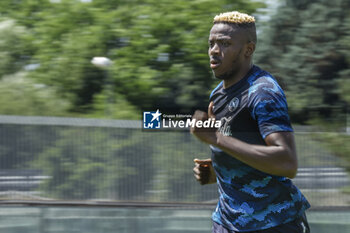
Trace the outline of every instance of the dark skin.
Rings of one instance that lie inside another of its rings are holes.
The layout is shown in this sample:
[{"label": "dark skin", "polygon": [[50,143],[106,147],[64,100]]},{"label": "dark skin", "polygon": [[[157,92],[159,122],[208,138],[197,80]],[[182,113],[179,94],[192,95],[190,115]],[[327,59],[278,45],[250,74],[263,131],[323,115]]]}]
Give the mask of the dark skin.
[{"label": "dark skin", "polygon": [[[233,157],[256,169],[272,175],[294,178],[297,172],[297,156],[293,132],[275,132],[268,135],[265,139],[266,145],[255,145],[246,143],[238,139],[220,134],[216,129],[207,129],[192,127],[190,132],[204,143],[210,144],[224,151]],[[233,85],[242,79],[248,72],[252,66],[252,58],[255,48],[255,43],[251,42],[243,29],[236,28],[231,25],[225,24],[214,24],[210,32],[209,41],[209,55],[213,72],[216,77],[223,80],[223,87],[227,88]],[[203,160],[195,159],[195,166],[193,170],[196,179],[202,184],[216,183],[216,176],[213,168],[211,159],[207,159]],[[210,103],[207,113],[202,111],[197,110],[193,115],[193,119],[205,121],[209,118],[215,119],[213,112],[213,103]]]}]

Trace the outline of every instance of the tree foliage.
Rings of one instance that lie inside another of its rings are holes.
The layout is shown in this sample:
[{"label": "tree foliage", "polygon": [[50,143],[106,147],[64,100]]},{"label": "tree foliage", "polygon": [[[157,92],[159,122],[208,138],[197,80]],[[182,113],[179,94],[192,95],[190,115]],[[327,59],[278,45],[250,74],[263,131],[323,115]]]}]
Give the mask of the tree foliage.
[{"label": "tree foliage", "polygon": [[[188,1],[180,0],[171,1],[141,0],[128,1],[120,0],[109,1],[97,0],[86,2],[67,0],[56,1],[40,0],[22,1],[16,4],[12,1],[0,2],[1,13],[16,23],[13,31],[26,31],[24,43],[17,43],[10,35],[4,34],[8,41],[13,44],[12,48],[6,45],[3,51],[15,53],[3,60],[6,73],[17,72],[26,64],[40,64],[37,69],[30,71],[29,77],[50,87],[55,87],[60,98],[71,102],[70,112],[98,116],[101,108],[107,107],[98,103],[99,99],[108,99],[106,103],[114,109],[130,105],[132,109],[166,108],[173,112],[187,111],[207,106],[208,95],[214,83],[208,64],[207,51],[207,39],[213,16],[221,11],[239,10],[252,14],[260,4],[240,0],[235,2],[224,0],[215,1],[203,0]],[[93,66],[90,62],[93,56],[105,56],[115,61],[106,76],[103,71]],[[10,66],[17,57],[23,57],[22,62],[16,66]],[[107,94],[106,89],[111,89],[115,95],[100,97]],[[119,115],[111,111],[109,117],[120,117],[126,114]],[[131,110],[129,117],[136,111]]]},{"label": "tree foliage", "polygon": [[321,0],[315,1],[303,1],[305,0],[291,1],[287,0],[278,10],[263,33],[260,48],[257,54],[257,62],[277,76],[278,79],[281,80],[285,87],[288,100],[293,119],[302,123],[313,118],[322,117],[328,119],[338,119],[337,114],[342,113],[344,114],[346,103],[349,99],[348,92],[348,82],[346,77],[349,73],[350,66],[347,49],[349,46],[349,13],[350,6],[348,1],[340,0],[329,2]]},{"label": "tree foliage", "polygon": [[15,74],[3,76],[2,80],[0,80],[0,112],[12,115],[29,115],[33,116],[44,115],[64,116],[70,106],[69,102],[66,100],[61,98],[57,98],[56,89],[52,87],[37,83],[29,77],[26,72],[20,72]]}]

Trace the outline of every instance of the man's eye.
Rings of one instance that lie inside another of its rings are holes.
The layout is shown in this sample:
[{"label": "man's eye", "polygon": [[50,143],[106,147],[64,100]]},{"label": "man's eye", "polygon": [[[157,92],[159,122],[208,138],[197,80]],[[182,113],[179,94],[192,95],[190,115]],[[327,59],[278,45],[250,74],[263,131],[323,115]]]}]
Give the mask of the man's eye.
[{"label": "man's eye", "polygon": [[210,48],[212,48],[214,45],[214,43],[212,42],[210,42],[208,43]]},{"label": "man's eye", "polygon": [[229,44],[227,41],[223,41],[222,44],[222,45],[226,47],[230,45]]}]

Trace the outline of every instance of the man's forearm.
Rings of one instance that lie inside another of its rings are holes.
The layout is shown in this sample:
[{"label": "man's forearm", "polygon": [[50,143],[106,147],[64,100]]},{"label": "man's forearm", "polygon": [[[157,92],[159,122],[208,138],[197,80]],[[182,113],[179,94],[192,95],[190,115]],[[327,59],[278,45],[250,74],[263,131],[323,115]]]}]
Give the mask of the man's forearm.
[{"label": "man's forearm", "polygon": [[282,143],[277,143],[274,145],[255,145],[249,144],[235,138],[231,137],[225,136],[217,132],[217,140],[214,146],[216,146],[235,158],[259,170],[269,174],[280,176],[285,176],[290,178],[294,178],[296,174],[297,170],[297,160],[294,148],[291,148],[284,143],[282,138],[280,141]]}]

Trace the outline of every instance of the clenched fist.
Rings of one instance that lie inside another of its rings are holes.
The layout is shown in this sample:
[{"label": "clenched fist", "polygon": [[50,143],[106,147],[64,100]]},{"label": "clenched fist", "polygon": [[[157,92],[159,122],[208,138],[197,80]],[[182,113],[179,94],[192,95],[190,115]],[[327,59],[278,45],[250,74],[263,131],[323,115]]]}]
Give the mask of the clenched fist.
[{"label": "clenched fist", "polygon": [[211,159],[200,160],[198,159],[194,159],[195,166],[193,169],[194,175],[197,181],[202,185],[216,183],[216,177],[214,169],[212,165],[212,163]]}]

